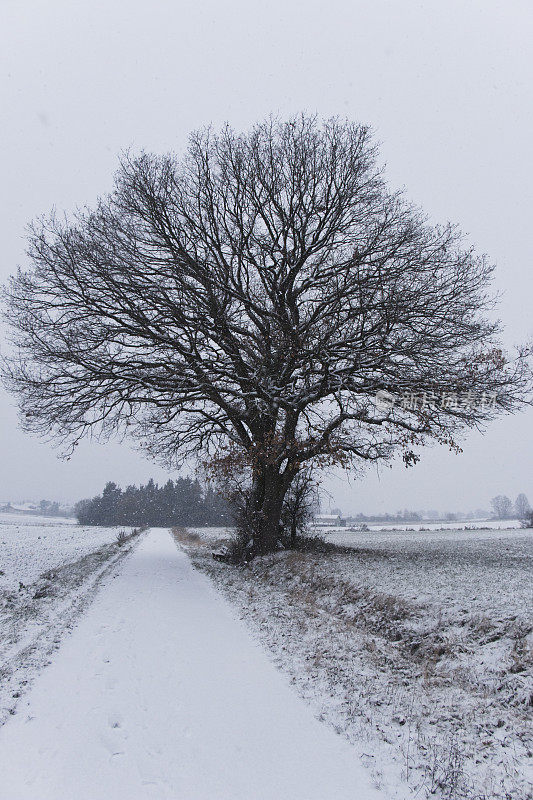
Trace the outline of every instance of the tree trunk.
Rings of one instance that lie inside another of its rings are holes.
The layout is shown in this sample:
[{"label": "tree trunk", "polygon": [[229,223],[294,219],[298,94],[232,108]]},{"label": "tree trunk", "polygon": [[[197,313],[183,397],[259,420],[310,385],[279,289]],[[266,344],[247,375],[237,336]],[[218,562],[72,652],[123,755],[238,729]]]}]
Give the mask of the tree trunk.
[{"label": "tree trunk", "polygon": [[284,498],[287,490],[286,483],[280,474],[270,466],[259,468],[252,484],[251,497],[253,549],[255,554],[265,554],[277,549],[280,537],[280,524]]}]

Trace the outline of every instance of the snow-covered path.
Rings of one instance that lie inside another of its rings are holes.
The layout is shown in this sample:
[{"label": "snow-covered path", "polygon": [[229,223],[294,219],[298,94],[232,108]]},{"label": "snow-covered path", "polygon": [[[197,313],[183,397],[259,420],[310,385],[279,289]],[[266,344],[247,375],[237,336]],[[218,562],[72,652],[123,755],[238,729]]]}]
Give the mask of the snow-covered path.
[{"label": "snow-covered path", "polygon": [[0,731],[0,799],[5,800],[248,800],[374,800],[384,797],[374,789],[351,746],[314,718],[205,577],[195,572],[166,529],[152,529],[103,588],[75,630],[63,643],[49,667],[42,672],[16,714]]}]

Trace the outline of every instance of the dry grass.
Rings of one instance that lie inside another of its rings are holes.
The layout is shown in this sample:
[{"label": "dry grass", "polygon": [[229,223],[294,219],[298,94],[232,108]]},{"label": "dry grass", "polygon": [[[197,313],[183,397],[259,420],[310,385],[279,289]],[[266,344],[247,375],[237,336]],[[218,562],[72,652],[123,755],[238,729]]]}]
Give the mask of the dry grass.
[{"label": "dry grass", "polygon": [[194,532],[189,532],[187,528],[179,527],[172,527],[172,534],[174,538],[178,543],[186,545],[189,544],[189,545],[206,546],[206,543],[202,541],[200,535]]},{"label": "dry grass", "polygon": [[190,548],[199,548],[203,550],[213,550],[227,544],[227,540],[209,535],[209,533],[205,533],[201,536],[198,532],[182,527],[175,527],[171,529],[174,539],[187,550]]}]

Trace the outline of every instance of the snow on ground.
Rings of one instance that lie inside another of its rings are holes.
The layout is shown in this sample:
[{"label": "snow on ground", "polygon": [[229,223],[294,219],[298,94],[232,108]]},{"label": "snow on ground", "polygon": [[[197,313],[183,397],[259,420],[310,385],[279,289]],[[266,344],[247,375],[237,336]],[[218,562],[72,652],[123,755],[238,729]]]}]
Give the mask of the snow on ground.
[{"label": "snow on ground", "polygon": [[385,786],[390,799],[398,796],[398,787],[406,777],[415,797],[523,800],[531,796],[531,712],[533,707],[531,568],[533,560],[533,530],[494,530],[490,531],[374,532],[331,532],[325,538],[346,548],[332,553],[281,553],[256,560],[250,567],[236,568],[212,560],[206,534],[185,544],[196,566],[208,573],[235,604],[253,632],[268,646],[277,664],[288,673],[318,715],[354,741],[365,741],[366,762]]},{"label": "snow on ground", "polygon": [[318,721],[269,660],[209,581],[193,570],[187,557],[176,545],[168,531],[153,528],[101,588],[92,604],[38,679],[17,712],[0,731],[2,797],[11,800],[237,800],[383,800],[387,797],[373,788],[354,748]]},{"label": "snow on ground", "polygon": [[[415,601],[420,604],[433,603],[454,617],[461,614],[474,614],[487,615],[494,621],[500,616],[522,615],[532,598],[531,571],[533,564],[533,529],[515,530],[411,532],[382,532],[332,533],[324,535],[326,541],[357,550],[365,559],[357,565],[358,575],[364,568],[364,583],[378,591],[389,592],[408,601]],[[348,573],[353,574],[353,565],[348,561]]]},{"label": "snow on ground", "polygon": [[71,520],[0,514],[0,725],[14,711],[18,700],[27,689],[35,675],[47,661],[51,652],[57,648],[62,635],[74,622],[77,616],[87,603],[101,578],[115,561],[123,557],[133,544],[133,538],[119,546],[116,542],[119,528],[95,528],[78,526]]},{"label": "snow on ground", "polygon": [[26,516],[4,513],[0,513],[0,592],[19,588],[19,583],[29,584],[36,580],[42,572],[66,563],[73,562],[107,544],[115,542],[119,528],[79,526],[71,519],[40,517],[30,515]]}]

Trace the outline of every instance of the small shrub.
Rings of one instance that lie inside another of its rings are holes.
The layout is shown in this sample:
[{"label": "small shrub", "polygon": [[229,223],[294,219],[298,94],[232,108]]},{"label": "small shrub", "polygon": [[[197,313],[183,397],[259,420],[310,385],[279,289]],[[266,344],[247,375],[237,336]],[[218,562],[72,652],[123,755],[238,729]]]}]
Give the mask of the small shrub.
[{"label": "small shrub", "polygon": [[524,528],[533,528],[533,510],[529,512],[525,518],[521,520],[521,527]]},{"label": "small shrub", "polygon": [[213,557],[219,561],[236,565],[248,563],[257,554],[254,549],[254,543],[260,526],[258,513],[254,510],[251,494],[248,490],[235,494],[232,501],[235,532],[231,540],[221,548],[213,553]]},{"label": "small shrub", "polygon": [[116,538],[116,542],[118,546],[123,546],[129,538],[125,530],[120,530]]}]

